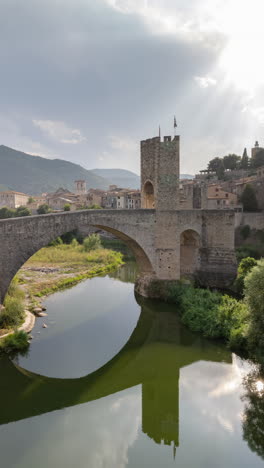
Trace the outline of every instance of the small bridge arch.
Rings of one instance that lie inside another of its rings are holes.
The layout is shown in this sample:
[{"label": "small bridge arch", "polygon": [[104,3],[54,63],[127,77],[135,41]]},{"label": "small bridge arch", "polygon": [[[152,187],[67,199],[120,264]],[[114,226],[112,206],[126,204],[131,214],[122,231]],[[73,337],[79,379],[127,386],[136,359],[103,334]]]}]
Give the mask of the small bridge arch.
[{"label": "small bridge arch", "polygon": [[180,239],[180,271],[181,277],[187,277],[192,276],[200,267],[201,258],[200,260],[201,237],[200,235],[196,230],[188,228],[181,232]]}]

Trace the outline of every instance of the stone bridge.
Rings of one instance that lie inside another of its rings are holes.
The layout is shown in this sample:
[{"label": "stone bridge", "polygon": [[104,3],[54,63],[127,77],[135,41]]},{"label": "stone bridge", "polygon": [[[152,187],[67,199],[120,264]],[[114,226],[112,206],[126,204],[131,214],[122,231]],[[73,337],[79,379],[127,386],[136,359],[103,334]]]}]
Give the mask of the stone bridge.
[{"label": "stone bridge", "polygon": [[60,235],[89,225],[110,232],[122,240],[130,247],[134,254],[139,267],[140,275],[137,284],[137,291],[143,295],[155,297],[155,291],[149,287],[153,280],[168,281],[178,280],[182,277],[196,277],[201,285],[223,288],[227,286],[236,274],[236,263],[234,251],[234,212],[227,210],[169,210],[141,209],[139,210],[85,210],[19,218],[0,220],[0,304],[2,303],[11,280],[23,264],[36,252]]}]

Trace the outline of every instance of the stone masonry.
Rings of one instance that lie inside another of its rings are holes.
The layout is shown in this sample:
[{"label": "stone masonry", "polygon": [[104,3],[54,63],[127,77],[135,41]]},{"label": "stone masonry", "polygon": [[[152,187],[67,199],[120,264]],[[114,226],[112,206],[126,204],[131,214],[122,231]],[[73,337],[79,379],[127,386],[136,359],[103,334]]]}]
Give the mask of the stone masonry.
[{"label": "stone masonry", "polygon": [[85,210],[55,214],[0,220],[0,305],[3,300],[11,280],[22,265],[36,252],[57,237],[76,228],[83,229],[88,226],[95,227],[107,231],[124,240],[134,253],[141,273],[136,286],[136,291],[143,295],[150,295],[150,285],[160,281],[174,281],[183,278],[196,278],[200,285],[223,288],[227,287],[236,275],[236,262],[234,248],[235,228],[235,216],[233,210],[203,210],[199,209],[187,210],[180,209],[179,185],[179,149],[180,137],[165,137],[163,142],[157,137],[141,142],[142,209],[134,210]]}]

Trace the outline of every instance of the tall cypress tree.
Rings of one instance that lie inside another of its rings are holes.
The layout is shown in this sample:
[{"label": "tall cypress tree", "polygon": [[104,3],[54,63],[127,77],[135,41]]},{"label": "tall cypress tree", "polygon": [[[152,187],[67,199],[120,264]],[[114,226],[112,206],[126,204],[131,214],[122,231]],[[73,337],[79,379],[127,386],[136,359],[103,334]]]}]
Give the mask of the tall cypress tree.
[{"label": "tall cypress tree", "polygon": [[245,147],[241,161],[241,168],[244,169],[248,169],[249,165],[249,158],[247,153],[247,149]]}]

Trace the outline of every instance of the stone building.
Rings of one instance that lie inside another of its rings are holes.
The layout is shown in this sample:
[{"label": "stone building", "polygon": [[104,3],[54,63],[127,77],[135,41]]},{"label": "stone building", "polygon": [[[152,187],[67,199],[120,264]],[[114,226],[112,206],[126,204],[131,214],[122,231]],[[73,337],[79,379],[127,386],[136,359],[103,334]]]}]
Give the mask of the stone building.
[{"label": "stone building", "polygon": [[76,180],[75,183],[75,193],[78,195],[82,195],[86,193],[87,191],[86,185],[86,181],[84,180]]},{"label": "stone building", "polygon": [[128,192],[126,195],[126,209],[140,209],[141,207],[141,194],[140,190],[135,190]]},{"label": "stone building", "polygon": [[224,191],[218,183],[213,185],[209,185],[207,188],[206,206],[202,206],[203,209],[227,209],[234,208],[238,207],[238,198],[236,194],[231,192]]},{"label": "stone building", "polygon": [[46,202],[52,210],[56,210],[60,211],[64,209],[64,206],[69,204],[71,206],[71,210],[75,210],[79,203],[79,199],[78,195],[75,194],[66,189],[63,188],[59,188],[56,192],[48,194],[47,194],[46,198]]},{"label": "stone building", "polygon": [[14,191],[3,191],[5,192],[0,192],[0,208],[3,207],[14,209],[18,208],[18,207],[27,205],[29,199],[29,195],[22,193]]}]

